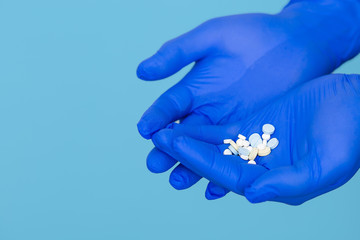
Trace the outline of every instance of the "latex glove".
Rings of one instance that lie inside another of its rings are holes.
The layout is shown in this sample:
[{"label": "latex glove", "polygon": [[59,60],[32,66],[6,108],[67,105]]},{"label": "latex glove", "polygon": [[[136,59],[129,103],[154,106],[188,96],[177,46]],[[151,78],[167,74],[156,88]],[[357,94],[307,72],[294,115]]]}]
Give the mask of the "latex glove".
[{"label": "latex glove", "polygon": [[[360,150],[358,146],[360,139],[360,75],[329,75],[309,82],[300,87],[293,89],[289,93],[238,123],[222,126],[205,125],[200,126],[173,124],[167,129],[160,130],[152,138],[155,146],[181,162],[183,165],[214,183],[238,194],[245,195],[250,202],[277,201],[293,205],[300,204],[319,195],[334,189],[346,183],[356,172],[360,166]],[[253,133],[261,133],[262,125],[270,122],[276,129],[272,137],[276,137],[279,141],[279,145],[268,156],[255,158],[257,165],[251,165],[237,156],[223,156],[223,150],[229,146],[222,144],[223,139],[231,138],[236,141],[238,133],[248,137]]]},{"label": "latex glove", "polygon": [[[168,77],[192,62],[197,62],[190,72],[177,84],[167,91],[146,111],[138,124],[139,131],[143,137],[150,138],[152,134],[174,121],[181,118],[183,124],[223,124],[241,119],[262,106],[275,97],[282,94],[295,85],[313,78],[330,72],[344,61],[356,55],[359,49],[359,6],[353,1],[303,1],[292,4],[276,15],[258,14],[237,15],[210,20],[188,33],[166,43],[155,55],[141,63],[138,68],[138,76],[145,80],[154,80]],[[184,189],[196,183],[201,177],[186,169],[182,164],[175,168],[170,177],[170,182],[176,189]],[[153,172],[164,172],[178,162],[155,148],[149,155],[147,159],[148,168]]]}]

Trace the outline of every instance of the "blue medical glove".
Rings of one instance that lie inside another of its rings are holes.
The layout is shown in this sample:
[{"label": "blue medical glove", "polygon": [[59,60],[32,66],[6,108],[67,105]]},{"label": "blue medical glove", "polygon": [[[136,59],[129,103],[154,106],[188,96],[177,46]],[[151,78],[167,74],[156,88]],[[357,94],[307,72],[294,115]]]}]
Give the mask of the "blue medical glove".
[{"label": "blue medical glove", "polygon": [[[168,42],[154,55],[140,64],[137,73],[140,78],[146,80],[155,80],[169,77],[188,64],[196,62],[191,71],[178,83],[163,94],[155,102],[144,114],[138,124],[139,131],[143,137],[150,138],[156,132],[177,119],[181,119],[183,124],[224,124],[241,119],[263,106],[275,97],[282,94],[295,85],[330,72],[343,62],[353,57],[359,52],[360,44],[359,3],[352,0],[320,0],[318,1],[295,1],[290,4],[280,13],[275,15],[261,14],[245,14],[214,19],[175,39]],[[178,162],[155,147],[150,153],[147,159],[148,168],[153,172],[164,172]],[[188,188],[201,178],[180,164],[170,175],[170,183],[177,189]]]},{"label": "blue medical glove", "polygon": [[[220,126],[208,125],[199,126],[180,124],[172,124],[166,129],[161,130],[155,134],[152,139],[156,147],[165,152],[199,175],[204,177],[211,181],[214,187],[221,187],[245,196],[251,202],[276,201],[294,205],[300,204],[319,195],[337,188],[347,182],[356,172],[360,166],[360,150],[358,144],[360,140],[360,75],[329,75],[308,82],[292,90],[287,94],[270,104],[265,106],[245,119],[234,124]],[[229,146],[222,144],[223,139],[231,138],[235,141],[239,133],[248,137],[253,133],[261,133],[262,125],[267,123],[273,124],[276,128],[274,134],[270,137],[276,137],[279,141],[279,145],[268,156],[255,158],[257,165],[251,165],[237,156],[223,156],[223,150]],[[208,190],[205,195],[209,197]]]}]

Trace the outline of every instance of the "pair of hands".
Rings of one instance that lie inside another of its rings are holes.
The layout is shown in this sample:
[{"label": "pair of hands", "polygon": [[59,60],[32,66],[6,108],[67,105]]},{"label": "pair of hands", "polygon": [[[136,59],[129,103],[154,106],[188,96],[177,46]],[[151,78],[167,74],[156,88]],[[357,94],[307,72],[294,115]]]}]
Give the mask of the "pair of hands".
[{"label": "pair of hands", "polygon": [[[246,196],[251,202],[278,201],[290,204],[299,204],[318,195],[331,190],[345,183],[354,175],[359,166],[358,151],[355,146],[360,118],[358,87],[359,76],[331,75],[310,81],[296,88],[292,87],[316,77],[329,73],[344,61],[356,55],[357,46],[353,36],[349,36],[349,41],[353,41],[352,49],[337,42],[339,34],[346,39],[342,31],[333,32],[324,21],[328,16],[319,15],[315,10],[323,7],[305,1],[290,5],[277,15],[255,14],[239,15],[210,20],[197,28],[165,44],[155,55],[141,63],[138,68],[138,76],[145,80],[155,80],[168,77],[192,62],[196,62],[191,71],[178,83],[163,94],[144,114],[138,124],[139,133],[147,139],[151,138],[156,146],[148,155],[147,164],[150,171],[158,173],[166,171],[179,162],[170,175],[170,183],[177,189],[189,188],[203,177],[210,180],[205,194],[208,199],[215,199],[224,196],[230,191]],[[248,136],[254,132],[260,132],[263,123],[272,123],[276,128],[275,136],[280,140],[279,146],[268,156],[257,160],[258,165],[249,165],[238,157],[222,155],[224,138],[235,138],[239,132]],[[326,37],[319,33],[319,28],[328,30]],[[327,14],[338,9],[329,4]],[[169,124],[180,118],[182,124]],[[348,20],[340,17],[336,21],[340,22]]]}]

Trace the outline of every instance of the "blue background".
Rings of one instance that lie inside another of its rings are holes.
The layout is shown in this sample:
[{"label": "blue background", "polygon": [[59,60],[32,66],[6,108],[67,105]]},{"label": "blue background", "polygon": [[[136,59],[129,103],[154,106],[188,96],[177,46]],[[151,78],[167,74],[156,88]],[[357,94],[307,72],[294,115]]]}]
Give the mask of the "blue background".
[{"label": "blue background", "polygon": [[[239,13],[258,12],[276,13],[286,4],[287,0],[229,0],[225,1],[195,0],[169,1],[165,0],[99,1],[32,1],[0,0],[0,240],[115,239],[270,239],[359,239],[360,179],[359,173],[343,187],[297,207],[293,207],[276,203],[252,205],[242,197],[231,194],[219,201],[208,201],[204,199],[205,180],[188,190],[178,191],[171,188],[168,182],[168,174],[151,174],[146,168],[145,159],[153,144],[141,138],[136,129],[136,124],[142,113],[161,93],[180,79],[189,68],[164,81],[154,82],[142,82],[136,78],[135,71],[138,63],[155,52],[163,42],[193,28],[209,18]],[[360,57],[342,66],[337,72],[359,73]]]}]

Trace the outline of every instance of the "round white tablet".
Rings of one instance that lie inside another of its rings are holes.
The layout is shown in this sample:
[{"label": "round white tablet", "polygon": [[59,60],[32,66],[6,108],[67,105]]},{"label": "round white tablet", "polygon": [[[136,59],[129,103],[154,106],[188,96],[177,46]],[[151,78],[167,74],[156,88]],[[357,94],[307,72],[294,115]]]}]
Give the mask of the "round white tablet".
[{"label": "round white tablet", "polygon": [[268,134],[264,133],[263,135],[262,133],[262,139],[265,140],[269,140],[270,138],[270,134]]},{"label": "round white tablet", "polygon": [[262,128],[262,131],[265,133],[270,135],[274,133],[275,129],[275,127],[273,125],[269,124],[264,124]]},{"label": "round white tablet", "polygon": [[223,153],[225,155],[232,155],[232,153],[230,149],[225,149]]},{"label": "round white tablet", "polygon": [[274,149],[278,146],[279,142],[277,138],[273,138],[268,141],[267,146],[271,148],[272,149]]}]

